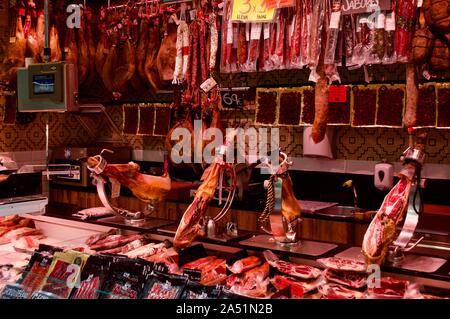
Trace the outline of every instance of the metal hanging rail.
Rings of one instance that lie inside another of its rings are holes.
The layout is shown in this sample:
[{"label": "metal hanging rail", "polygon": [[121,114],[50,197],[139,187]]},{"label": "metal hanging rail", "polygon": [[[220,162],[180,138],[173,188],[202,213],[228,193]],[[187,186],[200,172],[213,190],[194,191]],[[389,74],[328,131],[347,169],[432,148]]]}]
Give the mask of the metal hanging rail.
[{"label": "metal hanging rail", "polygon": [[[159,4],[169,4],[182,3],[191,2],[194,0],[173,0],[169,1],[155,0],[149,0],[145,1],[140,1],[130,5],[133,6],[138,6],[149,5],[158,3]],[[118,5],[111,6],[110,4],[110,0],[108,0],[108,4],[107,9],[112,10],[117,9],[124,8],[129,6],[131,1],[127,1],[127,3]]]}]

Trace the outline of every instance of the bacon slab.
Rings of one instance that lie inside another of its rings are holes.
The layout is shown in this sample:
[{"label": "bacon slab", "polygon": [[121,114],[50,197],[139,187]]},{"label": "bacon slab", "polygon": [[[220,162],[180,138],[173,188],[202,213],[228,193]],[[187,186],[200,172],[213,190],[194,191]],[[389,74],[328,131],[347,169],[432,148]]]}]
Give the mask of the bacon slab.
[{"label": "bacon slab", "polygon": [[380,279],[380,287],[369,287],[368,292],[371,297],[378,298],[403,298],[406,292],[409,282],[390,277],[385,277]]},{"label": "bacon slab", "polygon": [[184,268],[191,269],[197,269],[211,262],[217,258],[218,257],[212,256],[207,256],[191,262],[184,265]]},{"label": "bacon slab", "polygon": [[365,272],[367,268],[367,266],[364,262],[360,261],[341,258],[334,257],[330,257],[328,258],[324,258],[316,260],[323,265],[325,266],[323,267],[330,268],[336,270],[350,271],[359,272]]},{"label": "bacon slab", "polygon": [[316,280],[312,282],[305,282],[294,279],[286,276],[280,275],[275,275],[271,280],[272,285],[277,289],[280,290],[290,287],[291,298],[302,298],[304,294],[312,291],[318,287],[321,281],[320,280]]},{"label": "bacon slab", "polygon": [[306,279],[310,279],[319,277],[321,273],[321,270],[310,266],[297,264],[280,260],[275,254],[268,250],[264,252],[264,256],[266,260],[271,266],[275,268],[279,271],[286,274],[299,278]]}]

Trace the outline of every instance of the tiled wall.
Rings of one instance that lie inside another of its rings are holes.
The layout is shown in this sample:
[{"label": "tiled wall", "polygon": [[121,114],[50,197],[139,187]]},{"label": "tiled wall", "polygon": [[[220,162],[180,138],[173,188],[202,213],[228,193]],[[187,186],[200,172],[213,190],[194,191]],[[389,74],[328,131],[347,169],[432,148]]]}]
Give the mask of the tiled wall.
[{"label": "tiled wall", "polygon": [[[399,157],[408,144],[408,137],[406,131],[402,129],[382,128],[354,128],[346,126],[334,127],[334,153],[336,159],[363,161],[379,161],[384,158],[393,162],[398,161]],[[0,152],[29,151],[45,150],[45,127],[46,119],[44,114],[37,114],[36,119],[27,125],[0,125]],[[92,144],[96,141],[91,140],[88,134],[78,122],[75,116],[68,114],[58,114],[54,113],[49,115],[50,131],[50,147],[66,145],[75,146]],[[426,150],[428,154],[427,162],[437,164],[450,164],[450,130],[428,129],[429,135],[428,144]],[[280,127],[280,139],[281,147],[292,157],[303,157],[303,127]],[[164,150],[164,139],[160,137],[125,135],[125,139],[132,147],[138,159],[147,151],[155,151],[161,155]],[[222,111],[222,119],[225,126],[235,126],[239,124],[253,123],[254,111],[249,110],[245,111]],[[97,130],[99,138],[110,137],[111,133],[106,120],[100,117]],[[120,128],[122,124],[122,110],[120,106],[108,107],[108,112]]]},{"label": "tiled wall", "polygon": [[[0,152],[37,151],[45,150],[45,138],[46,114],[38,113],[35,119],[30,123],[26,124],[4,125],[0,122]],[[78,122],[74,116],[67,114],[52,113],[48,115],[49,131],[49,147],[55,146],[70,145],[74,146],[79,145],[85,145],[89,143],[93,143],[96,141],[91,141],[88,134]]]}]

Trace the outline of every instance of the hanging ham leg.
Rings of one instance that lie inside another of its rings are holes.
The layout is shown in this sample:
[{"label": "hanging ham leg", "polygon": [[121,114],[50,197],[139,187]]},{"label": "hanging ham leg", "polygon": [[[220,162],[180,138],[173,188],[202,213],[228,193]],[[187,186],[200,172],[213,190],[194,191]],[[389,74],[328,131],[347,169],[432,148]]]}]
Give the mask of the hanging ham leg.
[{"label": "hanging ham leg", "polygon": [[78,54],[78,78],[81,86],[86,80],[88,75],[89,69],[89,51],[85,36],[85,25],[86,21],[84,11],[81,20],[81,27],[77,30]]},{"label": "hanging ham leg", "polygon": [[138,45],[136,49],[136,55],[137,73],[143,82],[147,83],[148,80],[145,71],[145,66],[147,54],[147,50],[149,46],[149,28],[148,23],[145,19],[141,19],[140,24],[140,34],[139,41]]},{"label": "hanging ham leg", "polygon": [[64,50],[65,56],[65,60],[67,63],[71,63],[77,65],[78,63],[78,50],[75,37],[75,33],[74,29],[69,28],[66,33],[65,35]]},{"label": "hanging ham leg", "polygon": [[167,34],[162,41],[159,50],[156,61],[156,65],[158,72],[160,76],[163,81],[172,81],[175,67],[175,61],[177,53],[176,45],[177,35],[177,26],[173,23],[167,27]]},{"label": "hanging ham leg", "polygon": [[40,54],[39,45],[35,28],[31,26],[31,17],[29,14],[26,18],[26,20],[25,24],[27,25],[26,44],[26,51],[25,56],[28,57],[33,58],[35,63],[40,62]]},{"label": "hanging ham leg", "polygon": [[114,63],[112,70],[111,68],[113,79],[113,88],[115,92],[122,92],[125,86],[130,79],[134,76],[136,68],[136,62],[135,49],[131,39],[127,39],[124,44],[120,49],[118,53],[116,63]]},{"label": "hanging ham leg", "polygon": [[[116,179],[120,184],[130,189],[136,197],[143,201],[163,200],[167,195],[171,188],[171,181],[166,167],[165,175],[161,176],[153,176],[139,173],[140,167],[138,164],[131,162],[127,164],[107,164],[101,175]],[[99,164],[98,159],[94,157],[90,157],[87,162],[88,168],[94,168]]]},{"label": "hanging ham leg", "polygon": [[114,68],[115,62],[117,60],[118,48],[117,49],[118,43],[118,35],[114,33],[112,43],[113,43],[110,48],[105,60],[103,66],[101,73],[104,85],[109,92],[113,92],[114,90],[112,82],[112,78],[113,78],[112,72]]},{"label": "hanging ham leg", "polygon": [[147,55],[144,68],[145,75],[152,91],[157,91],[160,86],[160,77],[156,65],[156,60],[158,53],[160,45],[160,33],[158,19],[153,24],[150,29],[150,34],[149,43],[147,49]]},{"label": "hanging ham leg", "polygon": [[21,17],[18,17],[16,21],[15,32],[15,42],[9,45],[6,56],[1,67],[3,70],[0,79],[15,83],[16,81],[17,68],[23,66],[25,62],[25,57],[26,41],[24,33],[23,28]]},{"label": "hanging ham leg", "polygon": [[[205,235],[201,224],[203,221],[210,202],[213,199],[215,191],[218,185],[220,172],[222,165],[220,158],[216,158],[205,171],[201,179],[203,182],[197,190],[194,200],[186,210],[182,217],[173,241],[174,247],[181,249],[190,246],[197,237]],[[233,129],[229,134],[226,139],[225,145],[229,145],[233,141],[237,131]]]},{"label": "hanging ham leg", "polygon": [[96,68],[95,64],[96,58],[96,48],[94,43],[94,39],[92,29],[92,12],[90,8],[86,8],[85,14],[86,12],[85,29],[86,27],[85,34],[85,39],[87,44],[88,50],[88,61],[89,59],[88,76],[86,82],[88,86],[92,85],[96,79]]},{"label": "hanging ham leg", "polygon": [[43,61],[44,57],[44,26],[45,28],[44,21],[44,14],[42,13],[40,13],[37,19],[36,32],[36,38],[38,43],[39,51],[39,61]]},{"label": "hanging ham leg", "polygon": [[59,37],[56,25],[53,25],[50,31],[50,40],[51,56],[50,61],[54,62],[61,61],[62,57],[62,54],[59,42]]}]

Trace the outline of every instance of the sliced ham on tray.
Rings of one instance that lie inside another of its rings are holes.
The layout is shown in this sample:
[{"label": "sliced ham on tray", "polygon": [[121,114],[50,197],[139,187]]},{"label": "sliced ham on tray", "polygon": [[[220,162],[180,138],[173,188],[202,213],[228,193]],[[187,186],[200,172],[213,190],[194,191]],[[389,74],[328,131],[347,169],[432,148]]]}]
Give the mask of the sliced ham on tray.
[{"label": "sliced ham on tray", "polygon": [[268,250],[264,252],[264,256],[268,263],[279,271],[285,274],[299,278],[306,279],[311,279],[319,277],[322,271],[317,268],[311,266],[296,264],[291,262],[287,262],[279,259],[275,254]]},{"label": "sliced ham on tray", "polygon": [[408,287],[409,283],[408,281],[400,280],[395,278],[389,277],[385,277],[380,279],[380,283],[379,287],[369,287],[368,290],[369,296],[372,298],[399,298],[399,299],[404,297]]},{"label": "sliced ham on tray", "polygon": [[352,288],[356,288],[357,289],[361,288],[365,286],[367,281],[367,277],[366,274],[354,272],[349,272],[339,271],[328,268],[323,273],[328,282],[332,282],[348,286]]},{"label": "sliced ham on tray", "polygon": [[323,265],[325,266],[323,267],[330,268],[336,270],[350,271],[359,272],[366,272],[367,266],[364,261],[360,261],[335,257],[331,257],[327,258],[324,258],[316,260]]},{"label": "sliced ham on tray", "polygon": [[331,284],[326,284],[319,286],[319,290],[325,298],[332,299],[359,299],[363,298],[364,294],[364,293],[361,292],[356,290],[349,289],[341,285],[337,284],[329,283]]},{"label": "sliced ham on tray", "polygon": [[105,239],[96,243],[95,245],[90,246],[90,249],[97,251],[100,251],[107,250],[122,246],[131,242],[135,240],[143,238],[142,237],[142,235],[113,235],[109,236]]}]

